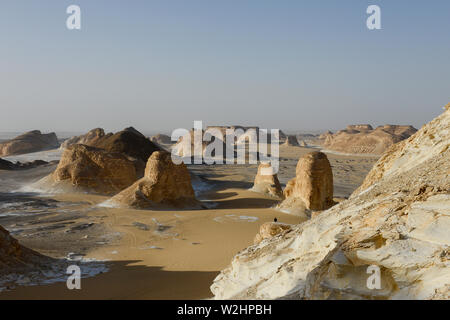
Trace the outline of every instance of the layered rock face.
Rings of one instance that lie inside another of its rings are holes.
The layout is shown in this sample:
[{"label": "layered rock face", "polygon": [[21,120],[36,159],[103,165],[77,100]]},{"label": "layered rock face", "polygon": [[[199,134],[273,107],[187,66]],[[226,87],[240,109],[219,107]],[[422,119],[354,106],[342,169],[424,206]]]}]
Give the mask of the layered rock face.
[{"label": "layered rock face", "polygon": [[142,209],[150,208],[169,207],[183,208],[190,207],[196,208],[200,207],[198,202],[195,197],[194,191],[191,184],[191,180],[189,172],[184,163],[177,165],[172,162],[170,153],[163,151],[157,151],[152,154],[147,163],[144,177],[112,198],[111,202],[118,205]]},{"label": "layered rock face", "polygon": [[297,163],[296,172],[296,177],[292,179],[288,182],[284,191],[284,196],[285,200],[278,206],[282,209],[287,209],[304,206],[307,210],[323,210],[327,209],[333,205],[333,177],[330,163],[326,155],[321,152],[311,152],[301,157]]},{"label": "layered rock face", "polygon": [[280,183],[278,179],[277,174],[273,174],[270,163],[261,163],[258,168],[257,174],[254,180],[254,184],[251,190],[257,192],[262,193],[268,195],[272,197],[281,198],[283,197],[283,192]]},{"label": "layered rock face", "polygon": [[105,131],[101,128],[96,128],[83,135],[73,137],[65,141],[61,144],[61,148],[64,149],[72,145],[77,144],[82,144],[90,146],[94,146],[97,141],[105,136]]},{"label": "layered rock face", "polygon": [[6,142],[0,143],[0,156],[4,156],[17,155],[35,152],[57,148],[59,147],[58,139],[55,133],[43,134],[39,131],[35,130],[26,133]]},{"label": "layered rock face", "polygon": [[[312,219],[294,227],[292,231],[268,239],[239,253],[228,268],[222,271],[210,288],[217,299],[273,299],[277,298],[294,299],[450,299],[450,210],[450,109],[440,115],[408,139],[394,146],[386,152],[366,178],[364,183],[351,197]],[[380,288],[373,287],[372,277],[374,268],[379,268]]]},{"label": "layered rock face", "polygon": [[409,137],[417,131],[414,127],[410,126],[388,125],[378,127],[374,130],[370,125],[367,124],[363,125],[349,125],[345,130],[341,130],[334,134],[328,133],[321,135],[322,141],[322,146],[327,149],[345,153],[352,153],[381,154],[394,144]]},{"label": "layered rock face", "polygon": [[54,183],[63,182],[68,183],[81,191],[88,191],[103,194],[114,194],[128,187],[138,179],[134,162],[121,153],[113,153],[100,149],[83,145],[76,144],[65,149],[58,166],[51,176]]}]

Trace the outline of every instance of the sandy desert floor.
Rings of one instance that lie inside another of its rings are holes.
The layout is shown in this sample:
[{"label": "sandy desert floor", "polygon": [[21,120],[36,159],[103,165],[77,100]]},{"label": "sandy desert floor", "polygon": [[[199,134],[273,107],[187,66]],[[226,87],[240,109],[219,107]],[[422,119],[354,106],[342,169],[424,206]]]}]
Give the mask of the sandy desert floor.
[{"label": "sandy desert floor", "polygon": [[[22,244],[43,254],[58,258],[65,258],[71,253],[76,253],[86,259],[103,260],[108,271],[93,277],[82,279],[81,290],[68,290],[65,282],[34,286],[18,286],[0,293],[0,299],[204,299],[212,297],[209,287],[219,271],[227,266],[235,254],[251,244],[261,224],[277,217],[279,222],[294,224],[300,222],[298,217],[280,212],[272,208],[278,202],[263,195],[249,191],[257,170],[257,165],[230,165],[207,166],[189,166],[193,173],[203,178],[209,189],[200,193],[199,198],[208,209],[191,211],[160,211],[119,209],[99,206],[108,197],[82,194],[61,194],[43,197],[32,194],[16,196],[10,194],[7,186],[0,187],[0,205],[11,197],[19,204],[0,211],[0,224],[10,231]],[[350,156],[329,153],[328,156],[333,169],[335,198],[347,198],[362,181],[377,159],[372,156]],[[295,167],[300,156],[313,150],[309,148],[280,146],[281,157],[279,179],[283,185],[295,175]],[[49,166],[17,172],[0,172],[0,179],[18,184],[30,182],[51,172],[55,166]]]}]

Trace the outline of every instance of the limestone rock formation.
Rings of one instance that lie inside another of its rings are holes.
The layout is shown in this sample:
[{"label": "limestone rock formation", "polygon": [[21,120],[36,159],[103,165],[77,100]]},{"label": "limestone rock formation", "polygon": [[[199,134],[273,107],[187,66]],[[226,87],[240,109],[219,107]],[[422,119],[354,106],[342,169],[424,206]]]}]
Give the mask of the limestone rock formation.
[{"label": "limestone rock formation", "polygon": [[303,140],[302,139],[299,143],[299,146],[303,147],[307,147],[309,145]]},{"label": "limestone rock formation", "polygon": [[151,154],[155,151],[157,151],[161,149],[133,127],[130,127],[116,133],[111,133],[105,134],[104,130],[100,128],[94,129],[88,132],[87,134],[69,139],[63,144],[64,148],[74,144],[81,144],[102,149],[114,153],[121,153],[127,156],[143,161],[142,167],[144,166]]},{"label": "limestone rock formation", "polygon": [[263,240],[271,238],[284,232],[292,229],[292,225],[284,224],[276,222],[268,222],[261,225],[261,226],[258,234],[256,235],[254,240],[254,244],[258,244]]},{"label": "limestone rock formation", "polygon": [[[450,210],[450,110],[447,110],[408,139],[390,148],[370,172],[361,188],[355,191],[351,197],[314,218],[294,227],[292,231],[266,240],[239,253],[228,268],[222,271],[215,280],[211,289],[217,299],[444,299],[450,298]],[[380,269],[381,289],[375,289],[368,285],[372,273],[367,273],[370,267]]]},{"label": "limestone rock formation", "polygon": [[277,175],[273,173],[270,163],[261,163],[258,168],[257,174],[254,180],[254,184],[251,190],[257,192],[263,193],[272,197],[281,198],[283,197],[283,192],[279,181]]},{"label": "limestone rock formation", "polygon": [[163,134],[158,134],[153,136],[149,139],[154,143],[159,144],[167,144],[165,145],[173,144],[172,140],[171,142],[171,137],[167,135]]},{"label": "limestone rock formation", "polygon": [[61,149],[64,149],[72,145],[77,144],[82,144],[90,146],[94,146],[97,141],[101,138],[105,136],[105,131],[101,128],[96,128],[83,135],[79,136],[75,136],[65,141],[61,144]]},{"label": "limestone rock formation", "polygon": [[314,210],[314,211],[327,209],[333,205],[333,177],[330,163],[326,155],[321,152],[311,152],[301,157],[297,163],[296,172],[296,177],[290,180],[287,184],[284,191],[284,196],[285,200],[278,206],[281,209],[289,211],[296,208],[303,209]]},{"label": "limestone rock formation", "polygon": [[142,161],[146,163],[153,152],[161,150],[161,149],[142,134],[134,128],[130,127],[114,134],[110,133],[104,136],[93,143],[92,146],[103,149],[110,152],[118,152]]},{"label": "limestone rock formation", "polygon": [[414,127],[410,126],[390,125],[380,126],[374,129],[370,125],[367,124],[363,125],[349,125],[345,130],[341,130],[334,134],[327,133],[321,136],[323,142],[322,146],[327,149],[345,153],[352,153],[381,154],[394,144],[409,137],[417,131]]},{"label": "limestone rock formation", "polygon": [[283,145],[288,146],[299,146],[299,144],[296,136],[294,135],[288,135]]},{"label": "limestone rock formation", "polygon": [[21,135],[13,139],[0,143],[0,156],[4,156],[17,155],[35,152],[57,148],[59,147],[58,139],[55,133],[43,134],[38,130],[34,130]]},{"label": "limestone rock formation", "polygon": [[10,235],[8,231],[1,226],[0,227],[0,276],[11,273],[12,271],[17,272],[35,263],[40,262],[45,258],[38,253],[31,250],[20,245],[18,241]]},{"label": "limestone rock formation", "polygon": [[18,162],[14,163],[0,158],[0,170],[11,170],[28,169],[49,164],[50,163],[42,160],[35,160],[30,162],[26,162],[24,163]]},{"label": "limestone rock formation", "polygon": [[137,175],[134,161],[119,153],[108,152],[104,150],[79,144],[66,147],[58,166],[51,176],[53,183],[67,183],[81,191],[95,192],[101,194],[114,194],[128,187],[137,180]]},{"label": "limestone rock formation", "polygon": [[152,154],[147,163],[144,177],[112,198],[111,201],[113,204],[141,209],[166,207],[187,208],[199,208],[201,204],[196,200],[189,172],[184,163],[177,165],[173,163],[170,153],[163,151],[157,151]]}]

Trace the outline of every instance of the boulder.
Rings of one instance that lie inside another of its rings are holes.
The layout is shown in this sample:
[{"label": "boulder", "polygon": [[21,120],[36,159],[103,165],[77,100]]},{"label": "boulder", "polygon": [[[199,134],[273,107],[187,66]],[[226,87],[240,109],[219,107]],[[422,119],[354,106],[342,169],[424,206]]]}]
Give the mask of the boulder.
[{"label": "boulder", "polygon": [[261,225],[261,226],[258,234],[256,235],[254,240],[254,244],[258,244],[263,240],[271,238],[284,232],[292,229],[292,225],[279,223],[277,222],[268,222]]},{"label": "boulder", "polygon": [[147,163],[144,177],[112,198],[111,202],[116,205],[142,209],[170,207],[181,208],[200,208],[200,203],[196,200],[189,172],[184,162],[178,165],[173,163],[170,152],[158,151],[152,154]]},{"label": "boulder", "polygon": [[57,148],[59,147],[58,139],[55,133],[43,134],[39,130],[34,130],[21,135],[13,139],[0,143],[0,156],[4,156],[17,155],[35,152]]},{"label": "boulder", "polygon": [[278,179],[277,174],[273,174],[270,163],[261,163],[258,168],[257,174],[254,180],[254,184],[251,190],[257,192],[262,193],[268,195],[272,197],[281,198],[283,197],[283,192],[280,183]]},{"label": "boulder", "polygon": [[[310,220],[292,227],[292,231],[268,239],[237,254],[230,265],[217,276],[211,288],[216,299],[388,299],[449,299],[450,295],[450,212],[450,109],[443,113],[409,138],[391,147],[380,159],[369,174],[361,187],[354,192],[348,200],[343,201]],[[380,287],[374,289],[371,285],[375,269],[379,270]]]},{"label": "boulder", "polygon": [[137,180],[137,175],[135,165],[135,161],[131,160],[121,153],[108,152],[104,150],[84,145],[77,144],[67,147],[64,151],[58,166],[51,176],[53,183],[68,183],[72,186],[81,191],[95,192],[101,194],[114,194],[128,187]]},{"label": "boulder", "polygon": [[297,207],[304,208],[315,211],[328,209],[334,204],[333,197],[333,177],[330,163],[326,155],[321,152],[312,152],[302,156],[297,163],[296,172],[296,177],[290,180],[287,184],[283,193],[285,200],[279,206],[279,208],[287,210]]}]

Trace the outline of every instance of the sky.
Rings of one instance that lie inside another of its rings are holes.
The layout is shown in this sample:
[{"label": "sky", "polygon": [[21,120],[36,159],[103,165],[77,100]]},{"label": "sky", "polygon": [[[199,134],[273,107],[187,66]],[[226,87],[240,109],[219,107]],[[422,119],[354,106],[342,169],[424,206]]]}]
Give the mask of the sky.
[{"label": "sky", "polygon": [[[375,126],[385,124],[410,124],[419,127],[440,114],[443,106],[450,101],[450,1],[384,0],[188,0],[68,0],[1,0],[0,8],[0,132],[34,130],[83,132],[99,126],[113,132],[132,125],[142,132],[170,132],[176,128],[192,128],[194,120],[202,120],[204,125],[256,125],[262,128],[276,128],[292,131],[339,129],[349,124],[369,123]],[[66,26],[66,8],[73,4],[81,7],[81,30],[68,30]],[[381,30],[369,30],[366,25],[368,6],[373,4],[381,7]]]}]

